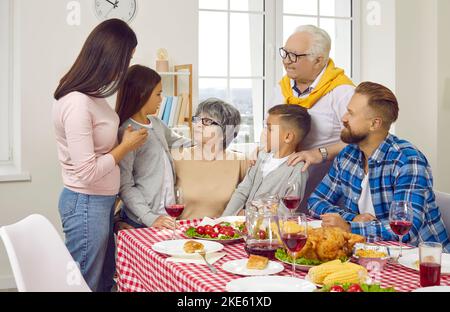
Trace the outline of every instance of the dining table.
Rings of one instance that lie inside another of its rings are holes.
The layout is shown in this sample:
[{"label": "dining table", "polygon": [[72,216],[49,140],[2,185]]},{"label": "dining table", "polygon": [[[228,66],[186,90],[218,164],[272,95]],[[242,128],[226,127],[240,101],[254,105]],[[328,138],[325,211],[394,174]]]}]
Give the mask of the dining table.
[{"label": "dining table", "polygon": [[[170,256],[156,252],[151,248],[154,244],[172,239],[172,231],[167,229],[145,228],[141,229],[124,230],[119,232],[116,239],[117,247],[116,267],[117,271],[117,291],[122,292],[225,292],[227,284],[232,281],[244,277],[227,272],[221,266],[228,261],[248,258],[243,240],[225,244],[223,250],[226,255],[213,264],[216,269],[217,273],[213,273],[206,264],[200,264],[173,262],[167,260]],[[382,287],[394,287],[397,292],[410,292],[420,287],[419,271],[405,267],[397,263],[390,262],[376,275],[376,282],[380,283]],[[188,239],[184,232],[190,227],[197,226],[202,220],[179,220],[176,233],[179,239]],[[291,276],[291,265],[283,263],[285,269],[276,275],[282,276]],[[450,275],[441,275],[441,286],[450,286]],[[307,272],[296,270],[296,278],[305,279]],[[377,242],[378,245],[393,246],[398,246],[399,242]]]}]

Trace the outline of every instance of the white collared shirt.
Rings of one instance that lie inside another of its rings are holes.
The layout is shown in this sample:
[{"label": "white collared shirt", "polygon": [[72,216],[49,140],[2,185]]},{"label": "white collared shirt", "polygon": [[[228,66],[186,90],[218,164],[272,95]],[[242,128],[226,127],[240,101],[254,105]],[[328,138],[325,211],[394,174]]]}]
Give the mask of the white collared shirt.
[{"label": "white collared shirt", "polygon": [[[340,137],[343,127],[342,118],[346,112],[349,103],[354,93],[354,87],[350,85],[343,85],[336,88],[321,98],[312,108],[308,110],[312,119],[311,130],[309,134],[305,139],[303,143],[303,148],[307,150],[331,145],[340,142]],[[271,102],[267,103],[266,108],[266,112],[273,106],[286,103],[284,96],[282,94],[280,85],[275,90],[275,95]],[[319,83],[325,72],[326,66],[316,79],[311,86],[313,90]],[[296,82],[291,79],[291,87],[294,88]],[[301,95],[300,98],[306,98],[310,92]],[[295,97],[300,95],[294,90]]]}]

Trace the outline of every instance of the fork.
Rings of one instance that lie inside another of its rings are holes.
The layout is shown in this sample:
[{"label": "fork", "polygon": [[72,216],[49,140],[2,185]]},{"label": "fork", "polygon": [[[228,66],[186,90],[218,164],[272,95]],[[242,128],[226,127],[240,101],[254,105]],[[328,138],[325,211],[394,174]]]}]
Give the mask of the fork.
[{"label": "fork", "polygon": [[197,251],[197,252],[204,260],[206,264],[207,264],[209,268],[213,273],[217,273],[217,269],[207,261],[206,257],[206,253],[203,249],[203,251]]}]

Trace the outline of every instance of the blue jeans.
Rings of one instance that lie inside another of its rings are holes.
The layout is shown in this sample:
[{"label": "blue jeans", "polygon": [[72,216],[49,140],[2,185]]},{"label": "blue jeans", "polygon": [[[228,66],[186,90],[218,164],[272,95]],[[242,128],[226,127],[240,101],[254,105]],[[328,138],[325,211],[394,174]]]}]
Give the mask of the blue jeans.
[{"label": "blue jeans", "polygon": [[120,216],[122,220],[123,221],[130,225],[136,229],[146,228],[146,226],[142,224],[139,224],[135,222],[130,218],[128,216],[125,211],[123,205],[120,211]]},{"label": "blue jeans", "polygon": [[114,282],[113,278],[115,270],[115,248],[113,228],[114,207],[116,196],[96,196],[77,193],[69,190],[65,188],[60,195],[59,204],[59,210],[66,241],[66,245],[74,260],[79,264],[81,272],[84,278],[92,291],[101,292],[110,292]]}]

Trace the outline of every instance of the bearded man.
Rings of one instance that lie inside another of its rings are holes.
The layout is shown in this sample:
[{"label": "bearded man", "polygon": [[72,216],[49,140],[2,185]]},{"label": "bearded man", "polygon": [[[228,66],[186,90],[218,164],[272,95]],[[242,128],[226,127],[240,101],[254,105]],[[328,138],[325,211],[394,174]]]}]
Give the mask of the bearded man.
[{"label": "bearded man", "polygon": [[431,168],[425,156],[412,144],[389,133],[390,127],[398,118],[399,109],[396,97],[387,87],[366,81],[357,87],[343,118],[344,129],[341,134],[342,141],[349,144],[335,159],[330,170],[308,201],[308,208],[312,216],[322,219],[322,227],[338,227],[346,231],[369,237],[375,237],[383,240],[396,241],[400,238],[389,227],[389,214],[392,203],[402,203],[410,207],[413,213],[412,226],[408,234],[403,236],[402,241],[416,246],[421,242],[440,242],[445,252],[450,252],[450,243],[439,209],[436,205]]}]

